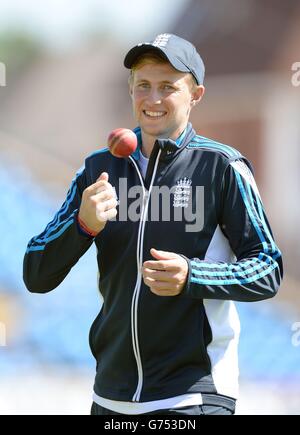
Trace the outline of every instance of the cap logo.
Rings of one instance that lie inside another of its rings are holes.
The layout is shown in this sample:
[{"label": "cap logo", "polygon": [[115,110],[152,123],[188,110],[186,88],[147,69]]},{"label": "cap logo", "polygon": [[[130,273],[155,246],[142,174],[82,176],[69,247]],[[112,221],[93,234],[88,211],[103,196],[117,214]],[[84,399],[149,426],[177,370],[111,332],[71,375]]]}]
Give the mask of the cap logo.
[{"label": "cap logo", "polygon": [[167,33],[158,35],[152,44],[153,46],[160,47],[165,47],[167,44],[171,36],[170,34],[165,34]]}]

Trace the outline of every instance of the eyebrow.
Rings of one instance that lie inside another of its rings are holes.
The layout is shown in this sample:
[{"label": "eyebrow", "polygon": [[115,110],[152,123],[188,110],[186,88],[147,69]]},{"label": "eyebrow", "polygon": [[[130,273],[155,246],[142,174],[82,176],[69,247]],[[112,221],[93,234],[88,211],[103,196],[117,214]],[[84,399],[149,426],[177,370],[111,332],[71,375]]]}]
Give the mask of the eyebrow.
[{"label": "eyebrow", "polygon": [[[173,85],[174,87],[176,80],[175,82],[173,81],[164,80],[158,83],[164,84],[166,84]],[[149,82],[151,81],[145,78],[141,78],[137,80],[138,84],[140,82]]]}]

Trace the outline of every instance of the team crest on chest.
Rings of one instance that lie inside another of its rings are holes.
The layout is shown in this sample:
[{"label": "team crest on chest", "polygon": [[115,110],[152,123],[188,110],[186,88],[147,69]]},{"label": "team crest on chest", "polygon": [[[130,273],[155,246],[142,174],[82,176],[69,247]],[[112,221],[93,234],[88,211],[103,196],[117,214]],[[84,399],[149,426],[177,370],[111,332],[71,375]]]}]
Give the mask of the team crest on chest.
[{"label": "team crest on chest", "polygon": [[173,207],[176,207],[187,208],[189,203],[189,199],[191,194],[191,190],[192,180],[186,177],[184,177],[176,182],[176,186],[173,187],[174,193]]}]

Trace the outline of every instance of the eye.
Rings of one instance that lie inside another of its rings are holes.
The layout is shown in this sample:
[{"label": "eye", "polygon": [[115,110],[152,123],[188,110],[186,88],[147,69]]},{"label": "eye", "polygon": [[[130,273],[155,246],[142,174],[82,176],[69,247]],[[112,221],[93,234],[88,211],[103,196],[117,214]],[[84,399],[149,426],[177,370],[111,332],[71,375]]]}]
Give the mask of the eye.
[{"label": "eye", "polygon": [[150,85],[149,84],[145,82],[142,82],[138,84],[137,87],[139,89],[145,90],[143,89],[149,89]]},{"label": "eye", "polygon": [[164,85],[163,86],[163,90],[167,91],[171,91],[171,92],[175,90],[175,88],[171,85],[166,84]]}]

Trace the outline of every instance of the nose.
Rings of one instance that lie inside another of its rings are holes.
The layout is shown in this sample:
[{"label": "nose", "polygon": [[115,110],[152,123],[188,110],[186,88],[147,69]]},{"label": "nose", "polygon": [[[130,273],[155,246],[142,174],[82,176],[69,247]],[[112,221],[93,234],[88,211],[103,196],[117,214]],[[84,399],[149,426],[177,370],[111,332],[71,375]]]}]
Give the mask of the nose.
[{"label": "nose", "polygon": [[148,97],[147,99],[149,103],[158,105],[159,103],[160,105],[162,100],[161,95],[158,89],[152,88],[148,95]]}]

